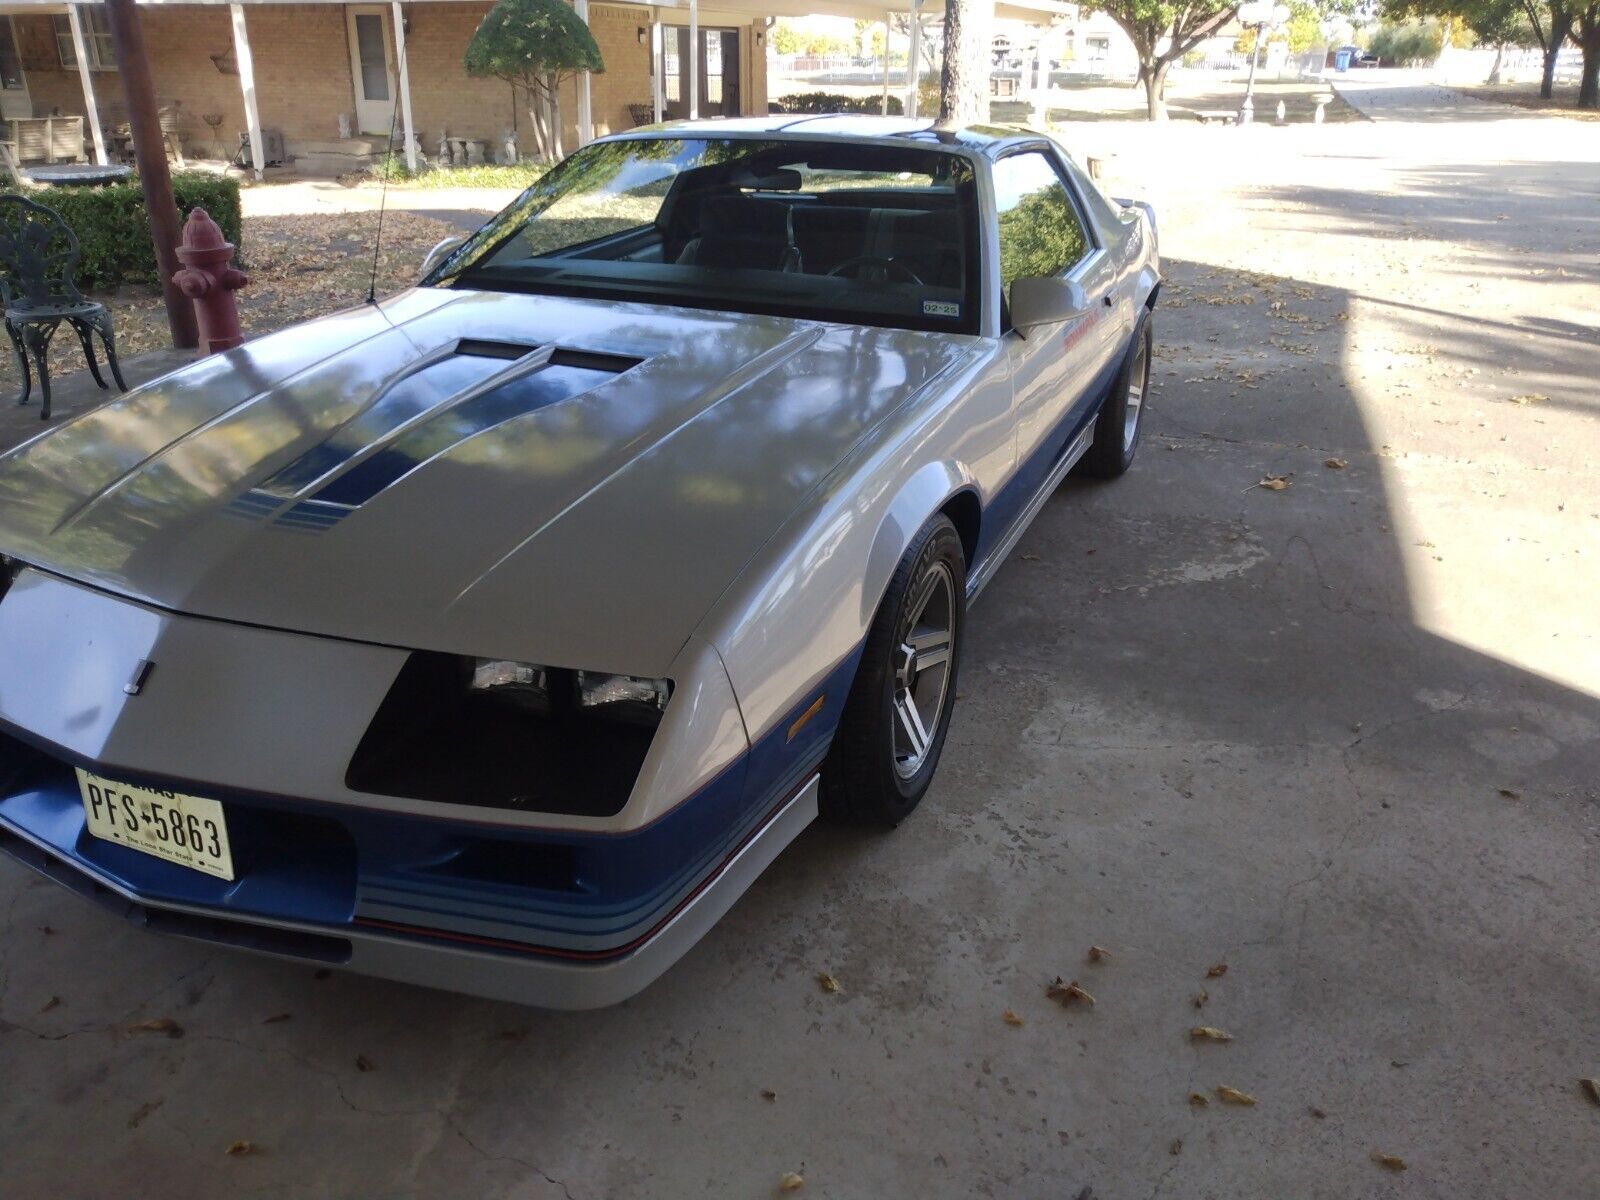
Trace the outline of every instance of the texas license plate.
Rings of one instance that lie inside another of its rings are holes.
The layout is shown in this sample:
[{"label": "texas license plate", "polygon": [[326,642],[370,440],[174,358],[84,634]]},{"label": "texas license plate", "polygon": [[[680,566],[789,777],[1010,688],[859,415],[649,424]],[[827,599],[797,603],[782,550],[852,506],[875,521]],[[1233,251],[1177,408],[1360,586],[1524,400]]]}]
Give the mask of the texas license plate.
[{"label": "texas license plate", "polygon": [[123,784],[76,769],[89,833],[96,837],[229,881],[235,878],[223,807],[219,802],[204,798]]}]

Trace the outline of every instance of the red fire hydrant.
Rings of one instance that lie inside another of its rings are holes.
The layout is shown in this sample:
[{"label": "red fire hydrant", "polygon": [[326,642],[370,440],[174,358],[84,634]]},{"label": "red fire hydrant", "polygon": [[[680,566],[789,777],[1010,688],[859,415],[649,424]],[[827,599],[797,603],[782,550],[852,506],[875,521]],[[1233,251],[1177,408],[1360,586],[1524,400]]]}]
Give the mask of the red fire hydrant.
[{"label": "red fire hydrant", "polygon": [[185,267],[173,276],[173,282],[194,302],[199,332],[201,355],[207,355],[239,346],[243,340],[234,292],[249,283],[247,275],[229,265],[236,248],[225,240],[220,228],[203,208],[195,208],[184,225],[182,240],[176,248],[176,255]]}]

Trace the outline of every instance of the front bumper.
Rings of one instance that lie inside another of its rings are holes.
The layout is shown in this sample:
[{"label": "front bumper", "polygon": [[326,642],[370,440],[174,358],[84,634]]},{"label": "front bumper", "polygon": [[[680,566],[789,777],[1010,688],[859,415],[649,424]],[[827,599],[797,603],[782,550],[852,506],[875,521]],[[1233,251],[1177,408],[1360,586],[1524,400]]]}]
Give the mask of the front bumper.
[{"label": "front bumper", "polygon": [[[82,828],[82,813],[60,804],[22,803],[15,796],[0,804],[0,851],[124,919],[157,932],[224,945],[287,960],[332,966],[389,979],[551,1009],[589,1009],[615,1004],[641,991],[688,951],[817,814],[818,777],[814,773],[781,800],[655,927],[621,952],[597,961],[553,956],[546,948],[439,930],[399,932],[353,918],[339,923],[282,919],[142,894],[86,855],[99,847]],[[120,855],[137,853],[110,846]],[[153,859],[154,869],[169,866]]]}]

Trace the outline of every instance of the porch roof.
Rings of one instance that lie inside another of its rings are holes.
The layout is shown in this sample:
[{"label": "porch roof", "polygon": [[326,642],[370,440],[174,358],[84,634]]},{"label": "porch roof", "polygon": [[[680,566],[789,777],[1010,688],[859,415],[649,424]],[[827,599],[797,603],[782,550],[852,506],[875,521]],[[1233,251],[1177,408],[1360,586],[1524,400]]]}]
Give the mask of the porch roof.
[{"label": "porch roof", "polygon": [[[910,12],[913,0],[716,0],[707,7],[759,16],[797,16],[818,15],[835,16],[880,21],[886,11]],[[995,0],[995,17],[1037,24],[1076,14],[1079,6],[1059,0]],[[308,4],[341,6],[337,0],[136,0],[140,5],[151,7],[226,7],[235,2],[243,6]],[[2,0],[0,14],[64,14],[70,6],[57,0]],[[594,2],[646,8],[688,9],[688,0],[594,0]],[[945,0],[921,0],[920,9],[930,15],[943,13]],[[482,3],[486,0],[406,0],[424,3]]]}]

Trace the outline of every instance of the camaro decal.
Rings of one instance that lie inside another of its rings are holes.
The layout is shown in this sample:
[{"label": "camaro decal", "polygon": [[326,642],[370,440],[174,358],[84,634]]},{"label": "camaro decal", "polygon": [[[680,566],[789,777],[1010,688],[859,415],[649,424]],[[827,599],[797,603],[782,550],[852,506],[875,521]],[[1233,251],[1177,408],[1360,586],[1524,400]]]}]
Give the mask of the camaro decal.
[{"label": "camaro decal", "polygon": [[1071,351],[1084,339],[1091,330],[1097,327],[1101,319],[1101,309],[1095,309],[1086,314],[1075,323],[1066,333],[1063,338],[1062,347],[1063,352]]}]

